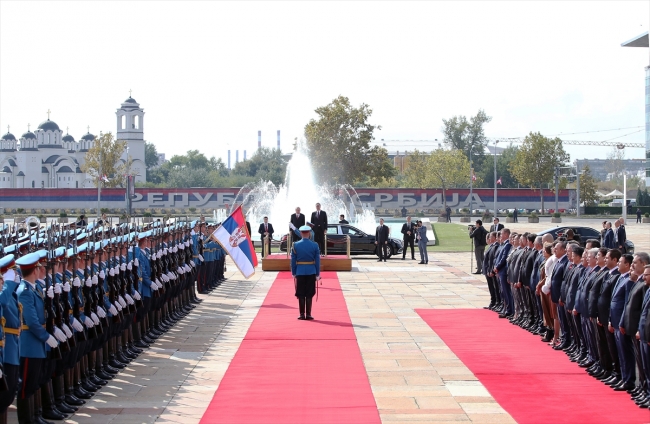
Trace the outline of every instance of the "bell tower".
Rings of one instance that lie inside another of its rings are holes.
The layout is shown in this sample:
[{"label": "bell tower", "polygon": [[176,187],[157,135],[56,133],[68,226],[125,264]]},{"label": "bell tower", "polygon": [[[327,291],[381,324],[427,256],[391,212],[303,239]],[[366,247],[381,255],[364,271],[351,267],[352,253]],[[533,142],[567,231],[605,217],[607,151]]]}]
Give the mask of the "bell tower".
[{"label": "bell tower", "polygon": [[[145,151],[145,141],[143,135],[143,123],[144,111],[136,101],[130,95],[116,112],[117,120],[117,126],[116,139],[127,141],[128,151],[128,155],[133,161],[133,169],[129,170],[135,177],[136,182],[146,182]],[[127,153],[125,152],[122,157],[123,161],[127,161]],[[131,94],[131,89],[128,93]]]}]

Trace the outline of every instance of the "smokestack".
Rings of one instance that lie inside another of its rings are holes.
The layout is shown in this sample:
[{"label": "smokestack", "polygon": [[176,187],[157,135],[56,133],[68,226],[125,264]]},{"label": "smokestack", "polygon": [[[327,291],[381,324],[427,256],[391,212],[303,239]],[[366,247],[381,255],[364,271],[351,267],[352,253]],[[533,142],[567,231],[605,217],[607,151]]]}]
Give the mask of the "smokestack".
[{"label": "smokestack", "polygon": [[281,149],[280,138],[280,130],[277,130],[277,149],[279,150]]},{"label": "smokestack", "polygon": [[237,164],[239,161],[239,150],[236,150],[235,160],[235,164]]},{"label": "smokestack", "polygon": [[261,148],[261,130],[258,130],[258,149]]},{"label": "smokestack", "polygon": [[243,155],[243,161],[246,161],[247,160],[246,151],[247,150],[244,150]]},{"label": "smokestack", "polygon": [[227,157],[228,169],[231,169],[231,152],[229,149],[227,152]]}]

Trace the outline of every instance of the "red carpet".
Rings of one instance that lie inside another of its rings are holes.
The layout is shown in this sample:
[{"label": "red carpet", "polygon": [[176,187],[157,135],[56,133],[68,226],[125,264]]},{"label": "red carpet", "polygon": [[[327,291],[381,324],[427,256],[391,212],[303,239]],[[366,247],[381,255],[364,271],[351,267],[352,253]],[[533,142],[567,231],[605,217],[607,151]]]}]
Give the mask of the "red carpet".
[{"label": "red carpet", "polygon": [[319,287],[319,298],[313,307],[314,321],[300,321],[296,319],[299,314],[291,274],[281,271],[273,284],[260,310],[229,367],[201,421],[206,423],[381,423],[336,273],[322,272],[323,285]]},{"label": "red carpet", "polygon": [[563,352],[551,349],[546,343],[542,343],[539,338],[504,320],[500,320],[494,312],[481,309],[425,310],[421,309],[416,311],[480,381],[500,405],[519,423],[650,423],[650,411],[638,409],[626,392],[616,392],[590,376],[576,364],[571,362]]}]

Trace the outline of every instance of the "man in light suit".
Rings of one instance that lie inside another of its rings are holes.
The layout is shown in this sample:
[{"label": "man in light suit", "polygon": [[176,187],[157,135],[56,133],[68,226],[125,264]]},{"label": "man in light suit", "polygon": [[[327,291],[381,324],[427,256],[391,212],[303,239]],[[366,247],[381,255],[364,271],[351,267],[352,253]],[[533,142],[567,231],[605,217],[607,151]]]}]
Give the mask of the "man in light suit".
[{"label": "man in light suit", "polygon": [[265,257],[265,251],[264,244],[266,241],[265,239],[268,235],[268,244],[267,246],[268,250],[266,253],[269,254],[271,253],[271,241],[273,236],[274,230],[272,224],[268,223],[268,218],[266,215],[263,219],[264,222],[259,226],[258,233],[260,234],[263,247],[262,250],[262,257]]},{"label": "man in light suit", "polygon": [[384,219],[380,217],[380,225],[376,229],[375,241],[375,245],[377,245],[377,253],[379,257],[378,263],[382,261],[386,262],[387,254],[389,233],[389,229],[384,223]]},{"label": "man in light suit", "polygon": [[421,260],[418,264],[428,264],[428,255],[427,248],[428,238],[426,234],[427,229],[423,226],[422,221],[418,221],[416,229],[416,235],[418,246],[420,252]]},{"label": "man in light suit", "polygon": [[300,227],[305,225],[305,215],[301,213],[300,207],[295,207],[295,214],[292,214],[290,218],[290,223],[294,226],[294,230],[290,231],[292,238],[292,242],[296,243],[296,241],[300,240],[300,237],[296,235],[295,230],[297,232]]},{"label": "man in light suit", "polygon": [[314,235],[314,239],[318,244],[320,250],[320,254],[324,255],[325,251],[324,244],[324,235],[326,234],[328,221],[326,212],[321,210],[321,204],[316,202],[316,211],[312,212],[310,223],[313,224]]}]

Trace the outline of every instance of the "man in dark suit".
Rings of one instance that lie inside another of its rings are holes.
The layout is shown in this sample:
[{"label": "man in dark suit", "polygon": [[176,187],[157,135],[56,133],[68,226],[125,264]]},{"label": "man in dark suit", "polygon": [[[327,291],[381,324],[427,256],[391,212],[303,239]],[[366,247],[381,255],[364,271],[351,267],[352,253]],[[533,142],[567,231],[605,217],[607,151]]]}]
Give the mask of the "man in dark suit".
[{"label": "man in dark suit", "polygon": [[377,253],[379,257],[378,263],[382,261],[386,262],[388,245],[389,232],[389,228],[384,224],[383,218],[380,218],[380,225],[376,228],[375,243],[377,246]]},{"label": "man in dark suit", "polygon": [[258,232],[260,235],[263,247],[262,252],[262,257],[266,256],[265,255],[265,251],[264,245],[266,237],[268,236],[267,252],[266,253],[269,254],[271,253],[271,241],[273,236],[274,230],[272,224],[268,223],[268,218],[266,215],[263,219],[264,221],[259,227]]},{"label": "man in dark suit", "polygon": [[559,345],[553,347],[557,350],[563,349],[569,346],[571,342],[570,330],[567,321],[563,308],[559,308],[559,303],[563,280],[568,264],[568,258],[566,254],[567,245],[566,241],[558,241],[555,246],[555,255],[558,259],[554,267],[551,279],[551,299],[554,304],[558,305],[558,318],[559,318],[564,338],[563,342]]},{"label": "man in dark suit", "polygon": [[[295,207],[295,214],[292,214],[290,218],[290,222],[296,230],[305,225],[305,215],[301,213],[300,207]],[[290,228],[290,232],[292,239],[294,243],[302,239],[297,235],[295,231]]]},{"label": "man in dark suit", "polygon": [[612,226],[611,222],[607,222],[606,225],[606,229],[605,233],[603,237],[603,247],[608,248],[608,249],[615,248],[614,237],[614,233],[611,227]]},{"label": "man in dark suit", "polygon": [[314,232],[314,241],[318,244],[320,251],[321,255],[324,255],[325,250],[324,245],[324,236],[327,231],[327,227],[328,221],[326,212],[321,210],[321,206],[320,203],[316,203],[316,211],[312,212],[310,223],[313,224],[312,228]]},{"label": "man in dark suit", "polygon": [[646,386],[647,390],[635,397],[635,401],[640,407],[645,408],[650,407],[650,291],[647,286],[650,286],[650,266],[646,265],[644,269],[643,279],[646,286],[646,291],[642,305],[642,310],[637,337],[639,337],[641,354],[645,374]]},{"label": "man in dark suit", "polygon": [[512,247],[509,241],[510,233],[510,229],[504,228],[501,232],[501,242],[494,265],[493,273],[497,276],[501,290],[502,298],[504,306],[504,311],[498,316],[501,318],[511,317],[514,313],[514,304],[512,296],[512,293],[507,280],[507,259]]},{"label": "man in dark suit", "polygon": [[342,213],[339,217],[339,224],[348,224],[350,223],[346,220],[344,215]]},{"label": "man in dark suit", "polygon": [[603,326],[599,324],[598,319],[599,312],[598,305],[602,286],[609,277],[611,261],[607,261],[608,250],[602,247],[597,254],[597,263],[601,268],[591,287],[587,296],[587,309],[589,318],[595,337],[599,358],[599,362],[590,369],[589,373],[597,378],[604,377],[609,378],[612,368],[612,361],[606,339],[605,331]]},{"label": "man in dark suit", "polygon": [[626,253],[626,245],[625,247],[626,239],[626,232],[624,224],[623,226],[622,218],[618,219],[620,220],[615,221],[615,241],[616,247],[621,253]]},{"label": "man in dark suit", "polygon": [[406,223],[404,223],[401,229],[401,233],[403,234],[403,244],[404,242],[403,251],[403,256],[402,260],[405,260],[407,249],[410,243],[411,251],[411,255],[413,260],[415,260],[414,251],[415,230],[415,226],[412,222],[410,216],[406,216]]},{"label": "man in dark suit", "polygon": [[620,274],[616,281],[612,290],[610,308],[608,329],[615,337],[621,371],[621,376],[619,380],[608,383],[611,387],[623,383],[628,385],[633,384],[636,379],[634,365],[634,355],[633,344],[630,335],[622,333],[619,326],[625,305],[630,291],[634,284],[630,279],[630,270],[633,259],[632,255],[626,254],[621,256],[618,263],[618,270]]},{"label": "man in dark suit", "polygon": [[499,218],[497,217],[495,217],[493,221],[493,225],[491,225],[490,230],[490,232],[496,232],[501,231],[504,227],[504,225],[499,222]]},{"label": "man in dark suit", "polygon": [[[641,276],[646,264],[643,255],[647,261],[648,254],[642,252],[635,255],[632,265],[632,274],[634,275],[635,285],[631,288],[621,319],[620,328],[622,333],[629,334],[632,339],[635,359],[641,383],[641,389],[646,390],[647,386],[646,381],[643,377],[645,374],[641,357],[640,345],[640,341],[636,338],[636,334],[639,329],[639,324],[644,296],[647,288]],[[621,383],[613,389],[617,391],[630,391],[634,389],[634,384]]]},{"label": "man in dark suit", "polygon": [[611,304],[612,292],[615,284],[618,280],[620,273],[618,269],[618,262],[621,255],[619,251],[615,249],[607,251],[606,258],[606,267],[610,270],[608,274],[601,284],[600,293],[597,306],[598,310],[597,324],[599,332],[604,339],[614,367],[612,375],[607,379],[601,380],[605,382],[609,381],[620,380],[621,371],[618,351],[616,347],[616,340],[613,332],[609,331],[609,319]]},{"label": "man in dark suit", "polygon": [[498,305],[500,304],[500,290],[495,275],[493,274],[494,262],[496,258],[496,253],[499,247],[496,237],[496,232],[492,232],[488,236],[489,247],[485,255],[485,259],[483,263],[483,273],[486,277],[487,282],[490,295],[490,302],[489,306],[484,308],[492,310],[496,310]]}]

